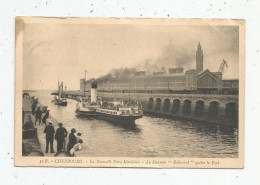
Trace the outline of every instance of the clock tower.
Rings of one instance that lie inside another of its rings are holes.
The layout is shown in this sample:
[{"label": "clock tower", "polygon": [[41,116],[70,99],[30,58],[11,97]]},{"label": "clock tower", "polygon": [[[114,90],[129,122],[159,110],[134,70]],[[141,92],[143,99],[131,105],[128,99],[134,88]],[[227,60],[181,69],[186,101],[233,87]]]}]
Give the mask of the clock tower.
[{"label": "clock tower", "polygon": [[196,68],[198,71],[199,72],[203,70],[203,51],[202,51],[200,43],[199,43],[197,48],[196,57]]}]

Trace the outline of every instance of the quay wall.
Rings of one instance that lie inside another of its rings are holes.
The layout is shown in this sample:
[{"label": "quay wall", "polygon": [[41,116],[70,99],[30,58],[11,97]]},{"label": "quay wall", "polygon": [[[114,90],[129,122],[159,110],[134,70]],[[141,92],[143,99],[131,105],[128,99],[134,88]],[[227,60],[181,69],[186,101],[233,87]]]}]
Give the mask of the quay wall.
[{"label": "quay wall", "polygon": [[23,104],[22,131],[22,155],[25,156],[31,153],[32,152],[37,151],[42,152],[41,146],[38,135],[38,130],[34,125],[34,116],[32,115],[31,106],[31,98],[29,97],[24,97],[23,100]]},{"label": "quay wall", "polygon": [[[195,94],[159,94],[137,93],[122,93],[116,92],[110,93],[104,92],[100,92],[97,94],[101,97],[121,99],[127,100],[129,99],[141,102],[143,107],[144,113],[153,115],[173,118],[180,119],[184,119],[200,121],[205,122],[212,124],[218,124],[231,126],[238,127],[238,95],[229,95]],[[67,94],[66,97],[71,98],[76,98],[76,94],[72,95]],[[86,97],[91,94],[86,93]]]}]

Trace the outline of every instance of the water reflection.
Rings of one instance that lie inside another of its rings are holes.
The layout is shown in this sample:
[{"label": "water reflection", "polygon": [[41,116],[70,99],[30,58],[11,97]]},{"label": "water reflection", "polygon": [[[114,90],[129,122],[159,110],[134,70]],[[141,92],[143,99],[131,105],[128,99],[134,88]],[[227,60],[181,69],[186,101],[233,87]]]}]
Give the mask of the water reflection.
[{"label": "water reflection", "polygon": [[108,123],[113,125],[114,126],[122,128],[122,131],[127,132],[132,132],[136,134],[140,134],[141,132],[141,130],[136,123],[128,124],[130,125],[125,124],[115,123],[112,122],[108,122]]},{"label": "water reflection", "polygon": [[[123,132],[132,132],[136,134],[140,133],[141,131],[141,130],[135,122],[130,124],[121,123],[117,123],[109,121],[103,121],[106,122],[108,124],[109,124],[115,127],[121,128]],[[81,117],[75,116],[79,119],[85,120],[87,121],[91,121],[100,120],[102,121],[102,119],[101,119],[97,116],[87,117]]]}]

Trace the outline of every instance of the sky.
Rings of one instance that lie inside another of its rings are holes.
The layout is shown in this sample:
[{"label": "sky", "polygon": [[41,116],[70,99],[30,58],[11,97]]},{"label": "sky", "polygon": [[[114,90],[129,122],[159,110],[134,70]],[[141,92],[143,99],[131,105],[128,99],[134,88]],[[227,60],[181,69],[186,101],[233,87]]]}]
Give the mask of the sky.
[{"label": "sky", "polygon": [[78,90],[80,85],[79,79],[84,78],[84,71],[87,70],[87,79],[92,78],[97,78],[110,72],[114,69],[125,68],[135,68],[138,70],[146,70],[145,67],[154,65],[160,68],[163,66],[167,68],[172,67],[182,67],[186,70],[195,68],[196,62],[195,56],[198,44],[200,42],[204,56],[204,69],[208,69],[213,72],[217,71],[224,58],[228,63],[228,67],[224,73],[223,78],[227,79],[234,78],[238,78],[239,44],[239,38],[238,27],[234,26],[211,26],[207,25],[203,26],[153,25],[121,24],[112,25],[110,24],[67,24],[27,23],[24,25],[23,44],[23,89],[28,90],[52,90],[57,89],[58,78],[63,81],[68,90]]}]

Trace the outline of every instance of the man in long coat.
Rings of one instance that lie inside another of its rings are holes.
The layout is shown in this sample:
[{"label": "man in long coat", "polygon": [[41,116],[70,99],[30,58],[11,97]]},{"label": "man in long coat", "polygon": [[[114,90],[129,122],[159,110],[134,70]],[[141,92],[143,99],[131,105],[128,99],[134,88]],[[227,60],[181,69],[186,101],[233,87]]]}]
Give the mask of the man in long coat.
[{"label": "man in long coat", "polygon": [[35,113],[36,118],[35,121],[35,126],[37,122],[39,119],[39,126],[41,124],[42,118],[42,112],[40,107],[38,107]]},{"label": "man in long coat", "polygon": [[35,113],[36,106],[33,102],[31,106],[32,111],[32,115],[36,114]]},{"label": "man in long coat", "polygon": [[62,151],[64,139],[67,137],[67,131],[63,126],[62,128],[63,124],[61,123],[57,124],[59,125],[59,127],[56,131],[55,138],[57,142],[57,152],[58,152]]},{"label": "man in long coat", "polygon": [[55,131],[54,127],[52,126],[52,122],[49,122],[49,125],[46,126],[44,130],[44,133],[46,133],[46,148],[45,153],[48,153],[49,145],[50,143],[50,149],[51,153],[54,153],[53,144],[54,135]]}]

